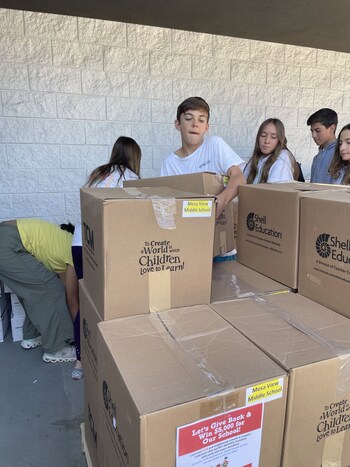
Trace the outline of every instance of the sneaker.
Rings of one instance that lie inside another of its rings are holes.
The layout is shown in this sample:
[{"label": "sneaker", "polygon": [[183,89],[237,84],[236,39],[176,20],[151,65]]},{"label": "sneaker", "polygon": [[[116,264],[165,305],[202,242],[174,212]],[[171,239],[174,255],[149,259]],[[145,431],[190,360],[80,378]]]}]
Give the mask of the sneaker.
[{"label": "sneaker", "polygon": [[84,376],[84,371],[82,367],[78,367],[80,368],[74,368],[71,373],[72,379],[77,380],[81,380]]},{"label": "sneaker", "polygon": [[71,362],[76,360],[76,352],[74,346],[67,346],[52,354],[45,352],[43,356],[43,360],[46,362],[53,363],[58,363]]},{"label": "sneaker", "polygon": [[20,344],[22,348],[26,349],[30,349],[35,348],[42,345],[42,340],[41,336],[39,336],[31,339],[26,339],[22,340]]}]

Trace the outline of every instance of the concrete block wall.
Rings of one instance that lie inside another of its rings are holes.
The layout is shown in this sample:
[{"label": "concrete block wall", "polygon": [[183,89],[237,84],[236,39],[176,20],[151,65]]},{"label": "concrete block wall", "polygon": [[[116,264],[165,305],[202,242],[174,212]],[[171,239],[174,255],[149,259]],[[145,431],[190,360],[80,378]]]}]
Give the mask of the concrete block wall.
[{"label": "concrete block wall", "polygon": [[132,136],[142,147],[142,177],[158,176],[162,159],[181,143],[173,124],[178,103],[191,95],[200,95],[208,101],[212,110],[210,133],[222,136],[245,160],[250,156],[259,124],[266,118],[276,116],[285,123],[290,148],[302,164],[306,177],[309,173],[312,157],[317,151],[305,122],[309,114],[322,107],[332,107],[338,112],[341,126],[350,121],[350,54],[228,37],[130,24],[31,12],[0,9],[0,220],[22,217],[41,217],[57,222],[70,220],[75,223],[79,217],[79,189],[92,169],[108,160],[111,148],[119,135]]}]

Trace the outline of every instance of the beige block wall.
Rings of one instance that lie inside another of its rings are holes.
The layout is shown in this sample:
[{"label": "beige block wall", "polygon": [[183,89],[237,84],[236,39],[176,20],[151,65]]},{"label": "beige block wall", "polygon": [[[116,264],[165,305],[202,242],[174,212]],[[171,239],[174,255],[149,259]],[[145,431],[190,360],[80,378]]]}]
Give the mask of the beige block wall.
[{"label": "beige block wall", "polygon": [[178,103],[191,95],[200,95],[209,102],[212,112],[210,133],[222,136],[245,160],[250,156],[258,126],[267,117],[278,117],[285,123],[289,147],[302,164],[305,175],[309,176],[312,157],[317,151],[306,125],[307,116],[321,107],[331,107],[339,113],[339,127],[350,121],[350,54],[222,36],[106,21],[23,11],[0,9],[0,220],[19,217],[36,216],[59,222],[69,219],[74,222],[79,218],[79,189],[92,169],[108,160],[114,142],[120,134],[133,137],[142,147],[142,177],[158,176],[163,158],[181,143],[173,124]]}]

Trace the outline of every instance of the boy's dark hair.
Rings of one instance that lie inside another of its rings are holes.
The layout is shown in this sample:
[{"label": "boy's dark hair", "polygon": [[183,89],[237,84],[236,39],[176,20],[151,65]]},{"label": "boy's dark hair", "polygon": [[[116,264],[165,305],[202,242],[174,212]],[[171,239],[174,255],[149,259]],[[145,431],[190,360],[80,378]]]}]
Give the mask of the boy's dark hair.
[{"label": "boy's dark hair", "polygon": [[320,123],[326,127],[327,128],[334,124],[336,127],[338,123],[338,118],[337,114],[334,110],[327,108],[322,108],[310,116],[307,120],[307,125],[309,126],[316,123]]},{"label": "boy's dark hair", "polygon": [[208,116],[208,120],[209,122],[210,112],[210,108],[206,101],[203,98],[195,96],[196,97],[190,97],[186,99],[178,106],[177,111],[177,120],[180,121],[180,118],[181,114],[185,113],[189,110],[202,110],[206,112]]},{"label": "boy's dark hair", "polygon": [[74,234],[75,228],[75,226],[69,222],[68,224],[62,223],[64,224],[60,224],[60,228],[65,231],[70,232],[68,233]]}]

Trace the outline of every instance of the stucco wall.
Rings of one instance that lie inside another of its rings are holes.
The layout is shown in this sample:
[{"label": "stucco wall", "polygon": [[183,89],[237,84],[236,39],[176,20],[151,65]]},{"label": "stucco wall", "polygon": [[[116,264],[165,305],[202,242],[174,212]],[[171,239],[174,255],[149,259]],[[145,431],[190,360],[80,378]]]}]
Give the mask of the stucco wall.
[{"label": "stucco wall", "polygon": [[220,36],[82,18],[0,9],[0,219],[35,216],[58,222],[68,220],[75,222],[79,216],[79,189],[92,169],[108,160],[112,145],[118,136],[125,135],[135,138],[142,148],[142,177],[157,176],[162,160],[167,153],[179,146],[179,135],[173,125],[177,104],[189,95],[200,95],[208,101],[212,109],[211,132],[220,135],[246,160],[251,152],[258,126],[265,118],[273,116],[280,118],[286,126],[289,145],[308,176],[312,157],[317,151],[305,122],[309,114],[322,107],[330,107],[338,112],[341,126],[350,121],[350,54]]}]

